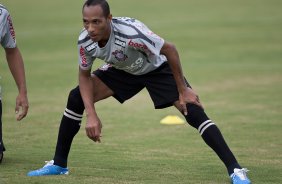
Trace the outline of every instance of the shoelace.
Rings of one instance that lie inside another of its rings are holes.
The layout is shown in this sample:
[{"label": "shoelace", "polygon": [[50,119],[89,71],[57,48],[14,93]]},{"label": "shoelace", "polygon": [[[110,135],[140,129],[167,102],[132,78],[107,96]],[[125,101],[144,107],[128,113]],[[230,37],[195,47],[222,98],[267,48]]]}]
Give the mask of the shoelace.
[{"label": "shoelace", "polygon": [[45,164],[43,168],[54,164],[54,160],[49,160],[51,161],[45,161]]},{"label": "shoelace", "polygon": [[246,180],[247,179],[246,172],[250,171],[249,170],[245,168],[241,168],[243,169],[234,169],[234,173],[233,173],[232,177],[237,176],[242,180]]}]

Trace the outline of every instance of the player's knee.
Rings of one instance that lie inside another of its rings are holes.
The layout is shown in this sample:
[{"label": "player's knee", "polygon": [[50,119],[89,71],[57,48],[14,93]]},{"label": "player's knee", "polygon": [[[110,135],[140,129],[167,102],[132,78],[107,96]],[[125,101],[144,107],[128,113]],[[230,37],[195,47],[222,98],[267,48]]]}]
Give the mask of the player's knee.
[{"label": "player's knee", "polygon": [[209,120],[208,116],[206,114],[203,109],[199,106],[194,104],[187,104],[188,114],[189,115],[185,116],[186,119],[189,124],[193,127],[197,129],[201,126],[201,124]]},{"label": "player's knee", "polygon": [[67,108],[75,112],[83,112],[84,110],[84,106],[83,102],[79,89],[78,85],[77,87],[71,90],[68,97]]}]

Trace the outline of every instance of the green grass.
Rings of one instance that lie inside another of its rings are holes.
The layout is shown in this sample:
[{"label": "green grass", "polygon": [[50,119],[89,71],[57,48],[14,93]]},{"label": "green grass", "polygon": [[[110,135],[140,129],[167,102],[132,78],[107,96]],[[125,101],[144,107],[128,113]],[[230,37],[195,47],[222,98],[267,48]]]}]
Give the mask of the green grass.
[{"label": "green grass", "polygon": [[[188,183],[222,184],[229,183],[225,168],[216,156],[202,141],[196,130],[186,125],[174,126],[164,126],[159,123],[160,119],[169,114],[180,115],[173,108],[154,110],[148,94],[144,91],[123,105],[110,98],[96,105],[104,126],[102,144],[95,144],[88,139],[84,130],[84,123],[73,143],[69,158],[70,176],[30,178],[25,176],[28,171],[42,166],[44,160],[52,159],[54,153],[60,119],[64,110],[68,93],[77,83],[77,58],[76,43],[81,27],[81,6],[84,1],[34,1],[30,0],[20,1],[1,0],[8,7],[12,15],[18,42],[25,60],[30,106],[28,117],[21,122],[15,122],[14,109],[16,88],[8,69],[2,48],[0,67],[1,85],[3,89],[3,125],[4,139],[7,149],[4,162],[0,166],[0,184],[75,183],[131,184]],[[200,96],[208,114],[218,125],[235,155],[241,164],[251,170],[249,175],[254,184],[282,184],[282,134],[281,117],[282,105],[282,23],[282,2],[278,0],[239,0],[235,1],[213,0],[180,0],[176,1],[160,0],[151,1],[123,0],[119,1],[109,0],[114,16],[128,16],[140,19],[159,35],[176,44],[180,54],[185,75]],[[94,66],[98,66],[103,63],[99,62]]]}]

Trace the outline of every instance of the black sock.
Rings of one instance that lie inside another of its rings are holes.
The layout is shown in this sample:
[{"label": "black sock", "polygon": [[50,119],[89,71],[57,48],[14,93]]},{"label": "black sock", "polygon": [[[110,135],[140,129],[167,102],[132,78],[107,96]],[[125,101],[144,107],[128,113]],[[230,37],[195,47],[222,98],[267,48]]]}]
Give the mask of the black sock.
[{"label": "black sock", "polygon": [[76,135],[80,128],[80,122],[78,122],[67,117],[63,116],[60,126],[59,131],[56,148],[54,159],[54,164],[63,167],[67,167],[67,160],[69,152],[71,147],[72,141],[75,135]]},{"label": "black sock", "polygon": [[232,152],[231,151],[225,141],[220,131],[217,127],[208,117],[202,108],[196,105],[192,104],[187,104],[188,114],[185,118],[189,124],[198,130],[207,145],[213,149],[221,160],[222,160],[226,167],[229,174],[229,175],[233,173],[234,168],[241,168]]},{"label": "black sock", "polygon": [[63,116],[61,122],[59,130],[58,138],[56,148],[54,159],[54,164],[63,167],[67,167],[67,161],[71,146],[73,138],[77,133],[79,131],[82,118],[83,110],[84,112],[84,107],[82,99],[80,95],[79,88],[77,87],[71,91],[68,98],[67,108],[66,108]]},{"label": "black sock", "polygon": [[223,162],[225,165],[230,176],[234,172],[234,168],[241,168],[233,154],[226,143],[219,129],[214,125],[213,125],[209,127],[203,132],[202,137],[206,143],[208,145],[212,148]]},{"label": "black sock", "polygon": [[3,147],[2,134],[2,102],[0,99],[0,153],[4,152],[3,151]]},{"label": "black sock", "polygon": [[4,142],[3,144],[2,135],[2,102],[0,98],[0,153],[4,151],[5,151]]}]

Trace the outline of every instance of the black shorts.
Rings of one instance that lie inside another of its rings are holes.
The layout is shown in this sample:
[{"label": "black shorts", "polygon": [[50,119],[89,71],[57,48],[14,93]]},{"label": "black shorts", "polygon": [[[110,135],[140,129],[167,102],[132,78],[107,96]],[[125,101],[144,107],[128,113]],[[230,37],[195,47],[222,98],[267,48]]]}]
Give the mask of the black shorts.
[{"label": "black shorts", "polygon": [[[156,109],[159,109],[171,106],[176,101],[179,99],[179,95],[174,77],[168,63],[165,63],[155,70],[143,75],[133,75],[128,73],[121,70],[116,69],[113,67],[102,67],[93,72],[96,76],[108,86],[114,93],[113,97],[117,99],[121,103],[129,99],[135,95],[139,92],[145,87],[147,89]],[[186,80],[187,86],[191,87],[190,86]]]}]

